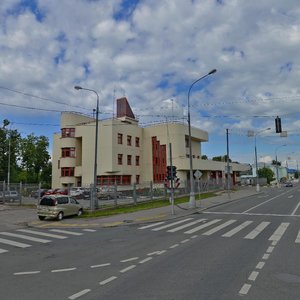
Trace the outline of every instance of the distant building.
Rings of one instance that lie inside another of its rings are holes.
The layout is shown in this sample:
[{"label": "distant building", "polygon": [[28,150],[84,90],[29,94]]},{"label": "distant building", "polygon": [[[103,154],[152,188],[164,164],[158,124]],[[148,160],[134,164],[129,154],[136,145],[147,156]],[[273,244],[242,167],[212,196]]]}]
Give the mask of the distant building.
[{"label": "distant building", "polygon": [[[189,180],[189,160],[188,127],[185,123],[162,123],[141,128],[130,107],[126,98],[117,99],[117,118],[99,121],[97,167],[97,185],[112,185],[116,183],[122,185],[140,184],[146,182],[163,183],[166,177],[166,170],[170,162],[170,152],[169,145],[172,144],[172,165],[177,167],[177,176],[184,182]],[[87,186],[93,183],[95,132],[95,119],[78,113],[64,111],[61,115],[61,132],[54,134],[53,149],[52,187]],[[211,179],[221,182],[225,180],[225,172],[226,162],[221,162],[201,159],[201,142],[208,142],[208,132],[193,127],[191,132],[192,140],[193,165],[194,171],[201,170],[203,180]],[[249,165],[234,163],[230,163],[232,183],[236,183],[239,179],[239,172],[249,170]]]}]

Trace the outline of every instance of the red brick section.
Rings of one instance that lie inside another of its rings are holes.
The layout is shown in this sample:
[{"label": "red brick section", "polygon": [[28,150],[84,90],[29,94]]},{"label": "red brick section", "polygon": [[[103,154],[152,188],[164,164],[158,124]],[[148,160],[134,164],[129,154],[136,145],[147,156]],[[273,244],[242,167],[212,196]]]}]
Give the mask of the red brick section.
[{"label": "red brick section", "polygon": [[128,102],[126,97],[122,97],[122,98],[117,99],[117,118],[126,116],[130,118],[135,119],[135,117]]}]

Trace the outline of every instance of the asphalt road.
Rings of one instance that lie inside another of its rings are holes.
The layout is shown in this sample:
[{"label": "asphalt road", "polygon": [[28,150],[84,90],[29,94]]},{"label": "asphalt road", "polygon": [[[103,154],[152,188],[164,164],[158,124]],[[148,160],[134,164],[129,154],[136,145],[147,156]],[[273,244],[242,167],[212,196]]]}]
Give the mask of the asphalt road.
[{"label": "asphalt road", "polygon": [[[77,229],[16,228],[0,232],[0,280],[1,298],[10,300],[19,299],[123,299],[231,299],[299,299],[300,295],[300,185],[292,188],[267,189],[261,194],[222,205],[206,211],[174,220],[146,224],[122,226],[113,228]],[[23,244],[7,244],[17,242]]]}]

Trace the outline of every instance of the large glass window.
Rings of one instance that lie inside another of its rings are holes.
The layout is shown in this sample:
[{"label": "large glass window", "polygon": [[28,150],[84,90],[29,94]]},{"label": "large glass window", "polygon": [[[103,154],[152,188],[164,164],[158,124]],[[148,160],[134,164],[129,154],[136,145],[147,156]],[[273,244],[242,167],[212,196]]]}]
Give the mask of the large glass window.
[{"label": "large glass window", "polygon": [[136,137],[135,140],[135,145],[136,147],[140,147],[140,141],[139,137]]},{"label": "large glass window", "polygon": [[132,142],[132,137],[129,135],[127,135],[127,145],[130,146],[131,146]]},{"label": "large glass window", "polygon": [[66,177],[67,175],[67,177],[74,176],[75,170],[75,168],[73,167],[64,167],[62,168],[61,169],[61,175],[62,177]]},{"label": "large glass window", "polygon": [[62,157],[75,157],[75,148],[73,147],[69,148],[62,148]]},{"label": "large glass window", "polygon": [[122,165],[123,164],[122,160],[123,156],[122,154],[118,154],[118,165]]},{"label": "large glass window", "polygon": [[138,156],[136,156],[136,166],[139,166],[140,164],[140,157]]},{"label": "large glass window", "polygon": [[132,163],[132,156],[131,155],[127,155],[127,165],[131,165]]},{"label": "large glass window", "polygon": [[75,128],[62,128],[61,130],[61,134],[62,138],[69,137],[75,137]]}]

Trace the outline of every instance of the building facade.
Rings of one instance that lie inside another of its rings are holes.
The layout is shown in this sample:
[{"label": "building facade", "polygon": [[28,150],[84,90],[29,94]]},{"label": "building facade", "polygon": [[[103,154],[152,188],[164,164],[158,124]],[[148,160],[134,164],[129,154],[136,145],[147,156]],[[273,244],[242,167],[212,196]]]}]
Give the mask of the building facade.
[{"label": "building facade", "polygon": [[[97,185],[112,185],[116,183],[122,185],[140,184],[146,182],[163,183],[166,177],[167,166],[171,164],[177,167],[177,176],[183,181],[189,181],[189,159],[188,126],[182,123],[163,123],[141,128],[130,107],[126,98],[117,99],[117,117],[111,119],[98,122],[97,181]],[[64,111],[61,115],[61,132],[54,134],[52,162],[52,188],[75,186],[88,186],[93,183],[94,173],[95,127],[95,119],[78,113]],[[220,162],[201,159],[201,142],[208,142],[208,133],[192,126],[191,136],[192,140],[193,169],[201,171],[203,179],[213,179],[220,182],[225,180],[225,172],[226,162]],[[233,184],[238,180],[239,172],[248,170],[249,166],[244,164],[230,163],[232,172],[231,177]]]}]

